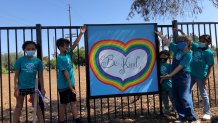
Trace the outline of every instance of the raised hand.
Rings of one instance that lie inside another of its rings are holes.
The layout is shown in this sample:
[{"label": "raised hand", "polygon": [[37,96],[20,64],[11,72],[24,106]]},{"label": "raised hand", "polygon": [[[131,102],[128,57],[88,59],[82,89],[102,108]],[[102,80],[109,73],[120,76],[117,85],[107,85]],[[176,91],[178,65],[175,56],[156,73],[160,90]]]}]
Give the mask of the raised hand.
[{"label": "raised hand", "polygon": [[80,28],[80,32],[83,34],[84,34],[86,30],[86,26],[84,26]]},{"label": "raised hand", "polygon": [[162,32],[155,31],[155,33],[159,36],[163,35]]}]

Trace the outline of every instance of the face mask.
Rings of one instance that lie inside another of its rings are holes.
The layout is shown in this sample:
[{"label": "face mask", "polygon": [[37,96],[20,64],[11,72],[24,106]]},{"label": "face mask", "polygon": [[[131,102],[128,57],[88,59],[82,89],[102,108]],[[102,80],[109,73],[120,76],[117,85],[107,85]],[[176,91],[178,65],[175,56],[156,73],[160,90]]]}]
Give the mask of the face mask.
[{"label": "face mask", "polygon": [[166,63],[168,58],[160,58],[160,60],[162,63]]},{"label": "face mask", "polygon": [[207,43],[199,42],[198,41],[199,48],[205,48],[207,45]]},{"label": "face mask", "polygon": [[179,42],[177,45],[177,46],[180,50],[184,50],[186,47],[186,43],[184,42]]},{"label": "face mask", "polygon": [[26,51],[26,55],[29,56],[34,56],[34,55],[36,51],[34,50],[29,50],[31,51]]}]

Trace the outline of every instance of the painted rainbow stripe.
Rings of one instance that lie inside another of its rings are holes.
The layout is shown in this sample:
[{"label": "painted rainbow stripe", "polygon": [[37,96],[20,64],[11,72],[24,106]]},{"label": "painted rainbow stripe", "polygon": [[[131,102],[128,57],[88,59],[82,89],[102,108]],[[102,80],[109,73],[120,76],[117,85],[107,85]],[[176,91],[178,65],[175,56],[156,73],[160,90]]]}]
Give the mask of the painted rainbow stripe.
[{"label": "painted rainbow stripe", "polygon": [[[138,39],[133,39],[125,43],[118,40],[102,40],[97,42],[91,47],[89,55],[89,65],[92,71],[98,80],[103,83],[109,85],[113,86],[123,92],[124,91],[127,89],[143,82],[149,77],[152,72],[153,69],[156,62],[156,53],[155,46],[149,40],[141,38],[136,38]],[[104,72],[101,68],[99,64],[99,59],[98,57],[101,51],[105,49],[112,49],[117,51],[125,55],[126,55],[132,51],[138,49],[142,49],[146,51],[148,55],[148,60],[146,65],[138,74],[123,81],[120,79],[116,77],[114,77]]]}]

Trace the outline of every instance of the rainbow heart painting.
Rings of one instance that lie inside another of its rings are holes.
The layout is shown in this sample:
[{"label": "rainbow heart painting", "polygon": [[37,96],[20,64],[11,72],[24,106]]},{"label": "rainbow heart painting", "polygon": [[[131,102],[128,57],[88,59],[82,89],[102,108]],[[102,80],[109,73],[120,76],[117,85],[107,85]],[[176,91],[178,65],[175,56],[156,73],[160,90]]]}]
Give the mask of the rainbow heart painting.
[{"label": "rainbow heart painting", "polygon": [[100,82],[114,87],[122,92],[132,87],[144,82],[148,79],[153,70],[154,66],[156,62],[156,51],[155,47],[149,40],[141,38],[136,38],[138,39],[132,39],[125,43],[121,41],[117,40],[102,40],[98,41],[91,47],[89,55],[89,65],[93,73]]}]

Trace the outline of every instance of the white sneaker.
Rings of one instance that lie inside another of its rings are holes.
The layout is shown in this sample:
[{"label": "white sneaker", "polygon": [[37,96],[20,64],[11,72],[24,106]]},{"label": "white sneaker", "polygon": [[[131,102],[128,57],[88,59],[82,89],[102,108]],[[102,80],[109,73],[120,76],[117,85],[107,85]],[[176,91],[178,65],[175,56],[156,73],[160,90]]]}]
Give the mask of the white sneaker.
[{"label": "white sneaker", "polygon": [[207,114],[204,114],[203,118],[201,119],[206,120],[210,120],[211,118],[211,116]]}]

